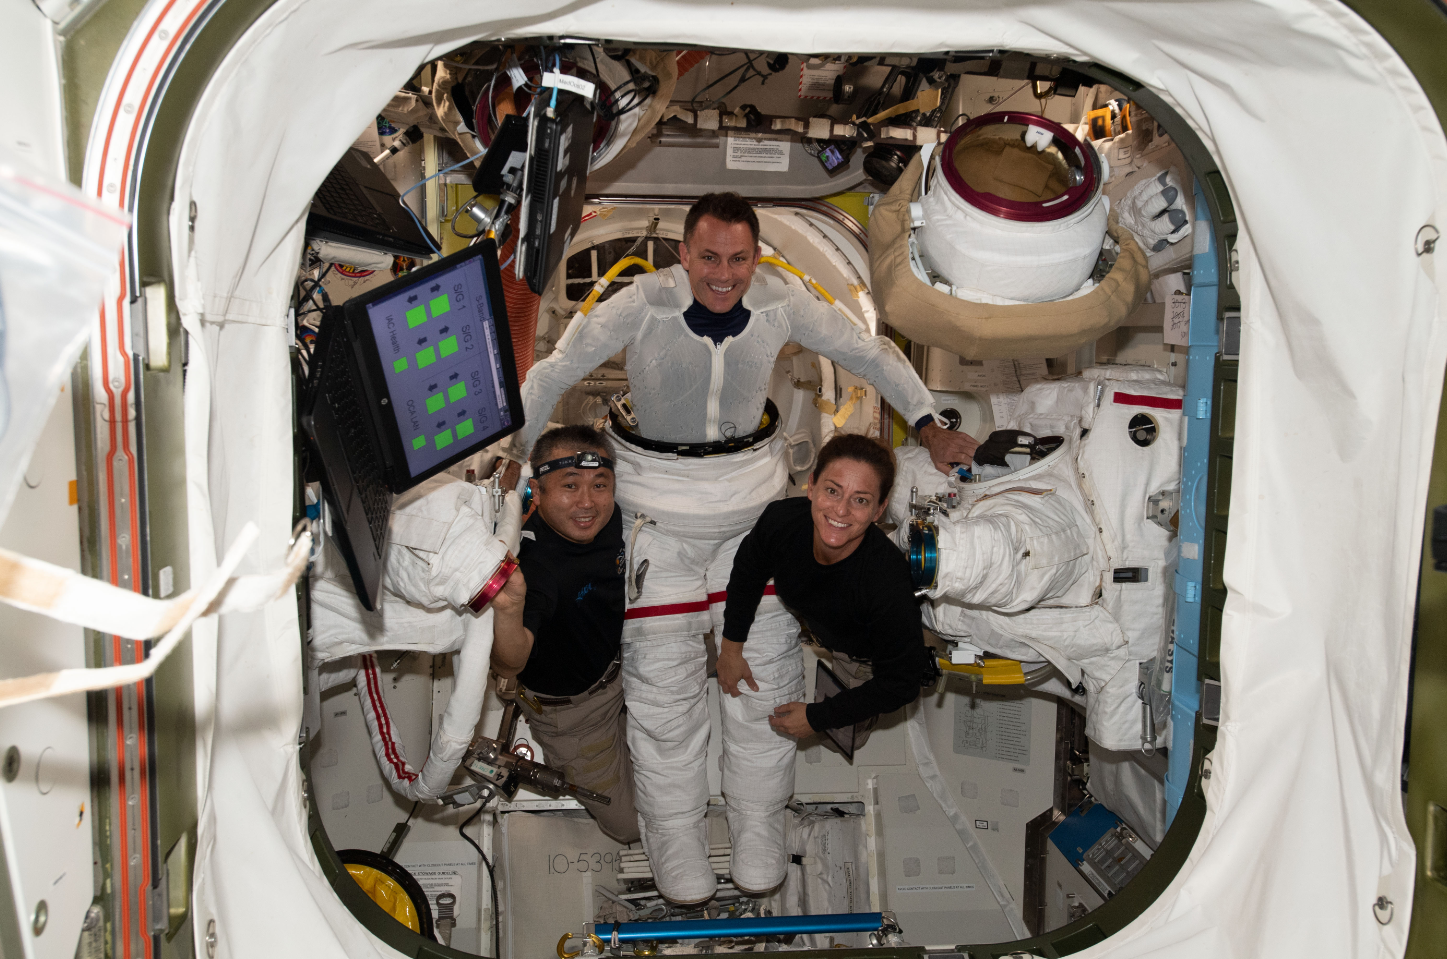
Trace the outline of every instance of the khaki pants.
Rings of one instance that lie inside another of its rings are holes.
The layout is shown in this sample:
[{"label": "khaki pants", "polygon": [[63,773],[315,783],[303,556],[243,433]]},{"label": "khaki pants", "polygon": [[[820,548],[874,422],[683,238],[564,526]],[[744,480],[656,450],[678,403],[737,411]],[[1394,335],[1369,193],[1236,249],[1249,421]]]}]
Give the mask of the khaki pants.
[{"label": "khaki pants", "polygon": [[620,843],[634,843],[640,838],[634,799],[635,794],[633,768],[626,737],[626,723],[622,684],[615,669],[609,676],[586,692],[572,697],[519,696],[528,708],[527,716],[530,729],[543,750],[546,763],[562,770],[572,783],[611,797],[611,804],[606,805],[583,800],[583,804],[604,833]]}]

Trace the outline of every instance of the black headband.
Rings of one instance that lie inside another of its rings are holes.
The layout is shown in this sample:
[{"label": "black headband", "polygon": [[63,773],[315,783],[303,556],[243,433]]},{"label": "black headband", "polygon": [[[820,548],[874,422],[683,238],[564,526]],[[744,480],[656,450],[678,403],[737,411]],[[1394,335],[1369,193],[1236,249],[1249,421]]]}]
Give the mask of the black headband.
[{"label": "black headband", "polygon": [[581,450],[570,456],[550,460],[539,465],[534,472],[534,477],[539,478],[554,470],[571,468],[586,469],[596,469],[603,468],[614,471],[614,462],[611,458],[589,450]]}]

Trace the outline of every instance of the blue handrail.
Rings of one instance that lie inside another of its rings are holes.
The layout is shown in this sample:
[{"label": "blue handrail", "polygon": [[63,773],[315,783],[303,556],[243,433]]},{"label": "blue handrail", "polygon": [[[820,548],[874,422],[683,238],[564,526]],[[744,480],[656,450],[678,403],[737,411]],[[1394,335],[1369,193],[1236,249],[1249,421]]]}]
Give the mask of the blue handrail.
[{"label": "blue handrail", "polygon": [[607,943],[612,941],[616,930],[616,941],[708,939],[874,931],[880,929],[883,923],[882,912],[860,913],[643,922],[614,924],[598,923],[593,932]]}]

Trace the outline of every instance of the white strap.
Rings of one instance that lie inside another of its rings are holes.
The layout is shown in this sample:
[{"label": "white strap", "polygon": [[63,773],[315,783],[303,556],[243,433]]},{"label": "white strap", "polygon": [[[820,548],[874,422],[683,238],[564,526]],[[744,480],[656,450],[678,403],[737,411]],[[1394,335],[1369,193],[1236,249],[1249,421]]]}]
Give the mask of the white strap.
[{"label": "white strap", "polygon": [[151,677],[200,617],[255,609],[281,597],[292,587],[306,566],[311,546],[311,532],[304,532],[294,540],[283,567],[270,573],[237,577],[230,576],[260,534],[254,523],[247,523],[207,582],[172,600],[156,600],[42,561],[0,549],[0,601],[59,620],[105,633],[138,640],[165,634],[146,660],[132,664],[94,668],[76,668],[0,681],[0,707],[80,691],[92,691],[139,682]]}]

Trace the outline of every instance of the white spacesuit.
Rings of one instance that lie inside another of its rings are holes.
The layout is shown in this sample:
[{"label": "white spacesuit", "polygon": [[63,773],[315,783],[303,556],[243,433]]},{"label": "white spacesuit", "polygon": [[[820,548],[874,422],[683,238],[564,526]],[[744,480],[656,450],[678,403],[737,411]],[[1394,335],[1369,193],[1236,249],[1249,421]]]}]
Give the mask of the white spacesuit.
[{"label": "white spacesuit", "polygon": [[[341,558],[332,550],[313,568],[311,590],[313,616],[308,660],[315,687],[327,687],[354,679],[379,765],[394,790],[409,799],[438,802],[472,739],[486,692],[492,642],[492,614],[481,592],[517,550],[521,524],[521,498],[509,492],[499,515],[495,515],[487,490],[442,473],[397,497],[393,504],[380,610],[369,612],[362,607]],[[390,718],[373,653],[384,650],[456,653],[454,689],[420,770],[409,763]]]},{"label": "white spacesuit", "polygon": [[[784,444],[774,439],[728,455],[702,457],[646,450],[622,436],[616,439],[617,495],[630,541],[629,607],[624,624],[623,674],[642,834],[660,891],[678,903],[706,900],[714,891],[704,819],[708,796],[705,762],[709,723],[705,702],[706,662],[704,633],[721,636],[726,587],[737,545],[767,503],[783,495],[788,477]],[[718,344],[691,331],[682,315],[693,302],[687,272],[677,266],[646,276],[570,325],[554,354],[533,368],[522,393],[528,426],[517,436],[511,455],[521,461],[565,389],[626,346],[631,397],[641,435],[654,442],[699,444],[746,437],[758,429],[771,373],[780,349],[792,340],[871,382],[913,423],[933,412],[932,398],[900,351],[884,337],[869,337],[808,293],[756,274],[741,303],[752,312],[745,331]],[[802,699],[804,686],[796,623],[772,595],[765,596],[750,634],[747,657],[759,689],[723,699],[724,790],[733,846],[731,877],[740,888],[766,891],[784,878],[783,807],[793,790],[794,741],[772,730],[766,721],[775,706]]]}]

